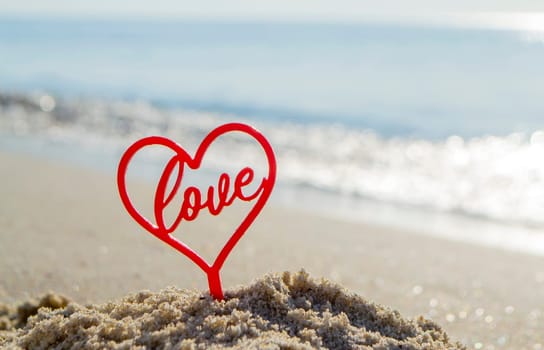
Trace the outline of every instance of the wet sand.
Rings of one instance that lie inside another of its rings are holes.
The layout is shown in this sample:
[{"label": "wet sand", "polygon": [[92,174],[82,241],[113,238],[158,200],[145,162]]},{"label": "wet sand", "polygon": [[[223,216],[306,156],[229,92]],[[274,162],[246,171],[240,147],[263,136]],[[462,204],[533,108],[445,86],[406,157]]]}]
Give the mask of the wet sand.
[{"label": "wet sand", "polygon": [[[367,299],[399,311],[405,317],[413,318],[422,315],[435,321],[454,339],[476,349],[543,349],[544,342],[544,258],[438,239],[407,232],[321,217],[305,212],[269,205],[235,248],[222,269],[223,284],[227,290],[241,284],[246,285],[270,272],[307,270],[311,276],[327,278]],[[0,153],[0,290],[0,303],[12,304],[53,291],[63,294],[78,303],[102,303],[143,290],[159,291],[169,286],[201,290],[207,289],[206,276],[186,258],[147,233],[130,218],[119,201],[114,176],[57,162],[43,160],[20,154]],[[223,239],[217,232],[228,232],[236,222],[236,211],[233,215],[194,222],[185,240],[205,256],[213,257]],[[151,189],[147,184],[133,182],[132,189],[135,196],[149,198]]]}]

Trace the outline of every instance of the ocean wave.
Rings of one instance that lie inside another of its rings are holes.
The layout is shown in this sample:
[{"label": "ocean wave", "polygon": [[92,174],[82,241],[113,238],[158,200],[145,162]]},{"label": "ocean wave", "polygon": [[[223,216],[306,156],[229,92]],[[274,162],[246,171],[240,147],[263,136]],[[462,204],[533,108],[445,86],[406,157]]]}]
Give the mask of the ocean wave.
[{"label": "ocean wave", "polygon": [[[193,151],[207,132],[219,124],[234,120],[248,122],[262,130],[271,142],[277,155],[279,179],[280,183],[395,204],[482,217],[497,221],[536,226],[544,226],[544,163],[540,161],[544,151],[544,131],[536,130],[530,134],[513,133],[506,136],[487,135],[468,139],[453,135],[440,141],[401,137],[385,137],[371,131],[339,123],[324,123],[307,119],[302,123],[277,119],[241,118],[236,116],[179,109],[162,109],[144,101],[113,101],[86,99],[57,99],[47,94],[21,95],[2,94],[0,98],[0,132],[9,135],[41,136],[49,140],[75,144],[88,148],[119,153],[132,141],[143,136],[158,134],[172,138]],[[210,166],[218,168],[238,166],[250,158],[254,164],[259,164],[259,149],[245,139],[224,142],[226,155],[210,159]]]}]

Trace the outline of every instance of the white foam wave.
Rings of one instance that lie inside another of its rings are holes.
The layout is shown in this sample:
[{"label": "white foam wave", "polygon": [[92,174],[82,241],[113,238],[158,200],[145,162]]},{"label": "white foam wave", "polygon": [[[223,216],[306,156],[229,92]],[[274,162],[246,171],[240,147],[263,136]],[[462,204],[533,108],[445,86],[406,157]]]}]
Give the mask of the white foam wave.
[{"label": "white foam wave", "polygon": [[536,131],[532,135],[512,134],[505,137],[487,136],[466,140],[456,135],[442,141],[433,142],[419,139],[383,138],[369,131],[353,130],[338,126],[304,126],[306,127],[278,128],[277,132],[282,137],[275,137],[276,145],[280,145],[284,176],[290,180],[345,194],[353,194],[382,201],[419,206],[444,211],[454,211],[498,220],[540,225],[544,223],[544,163],[540,160],[544,152],[544,132]]},{"label": "white foam wave", "polygon": [[[339,194],[445,212],[456,212],[501,221],[539,226],[544,225],[544,164],[541,160],[544,153],[544,131],[536,131],[529,135],[513,134],[504,137],[489,136],[467,139],[455,135],[440,141],[403,138],[384,138],[370,131],[351,128],[346,125],[308,123],[302,124],[257,119],[248,121],[263,130],[277,152],[279,179],[281,183],[314,188]],[[219,124],[233,120],[242,120],[238,117],[178,110],[160,110],[144,102],[111,102],[87,100],[56,101],[37,95],[29,98],[1,97],[0,102],[0,132],[7,134],[39,135],[93,149],[109,150],[119,154],[130,142],[147,135],[158,134],[172,138],[191,150],[195,149],[206,133]],[[260,150],[246,140],[224,140],[225,157],[217,157],[211,160],[211,165],[219,168],[238,165],[231,162],[244,162],[249,159],[256,165],[259,161]]]}]

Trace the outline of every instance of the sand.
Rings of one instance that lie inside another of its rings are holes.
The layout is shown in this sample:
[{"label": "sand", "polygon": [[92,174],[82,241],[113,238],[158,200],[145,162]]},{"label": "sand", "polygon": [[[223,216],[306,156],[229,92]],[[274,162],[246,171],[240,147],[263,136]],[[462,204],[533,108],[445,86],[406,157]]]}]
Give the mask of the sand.
[{"label": "sand", "polygon": [[[544,258],[434,238],[420,234],[318,216],[312,213],[276,206],[272,200],[234,250],[221,272],[225,289],[230,290],[237,285],[249,285],[254,279],[271,272],[305,269],[313,276],[326,278],[367,299],[399,311],[404,317],[416,319],[421,315],[439,324],[452,339],[475,349],[543,349],[544,342]],[[82,305],[89,303],[94,305],[116,300],[141,290],[151,290],[154,294],[170,286],[203,292],[207,287],[205,275],[187,259],[144,231],[127,215],[118,198],[113,171],[102,173],[57,161],[49,161],[22,154],[0,152],[0,289],[0,303],[12,305],[55,291]],[[191,244],[196,250],[212,256],[218,247],[206,238],[227,229],[237,219],[226,216],[215,220],[197,222]],[[148,195],[149,184],[134,187],[135,195]]]},{"label": "sand", "polygon": [[[51,309],[63,304],[64,299],[50,295],[42,300],[46,304],[25,322],[17,321],[23,327],[17,331],[0,333],[0,346],[12,349],[105,349],[202,349],[225,348],[239,349],[258,348],[281,349],[464,349],[463,345],[450,343],[447,335],[439,326],[425,319],[409,320],[402,318],[398,312],[365,300],[326,280],[317,281],[310,278],[306,272],[302,271],[296,274],[268,275],[246,287],[241,287],[227,292],[224,301],[213,300],[207,293],[171,288],[158,293],[140,292],[111,303],[84,306],[74,303],[55,309]],[[28,316],[23,310],[22,317]]]}]

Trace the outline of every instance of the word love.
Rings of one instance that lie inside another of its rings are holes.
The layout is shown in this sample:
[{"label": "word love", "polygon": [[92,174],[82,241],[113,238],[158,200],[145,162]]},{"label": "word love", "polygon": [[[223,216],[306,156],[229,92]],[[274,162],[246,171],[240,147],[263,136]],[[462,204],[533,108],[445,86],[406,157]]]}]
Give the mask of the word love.
[{"label": "word love", "polygon": [[[256,198],[263,189],[265,182],[264,178],[256,191],[250,195],[243,194],[243,188],[251,184],[254,177],[254,170],[248,167],[241,170],[236,177],[234,183],[234,190],[229,198],[230,184],[230,177],[225,173],[220,174],[216,191],[213,186],[209,186],[206,197],[204,201],[200,189],[193,186],[187,187],[183,194],[183,199],[179,214],[169,229],[165,225],[162,213],[166,208],[174,197],[180,187],[183,174],[184,163],[174,157],[170,160],[179,164],[178,176],[171,192],[167,195],[165,194],[168,182],[173,170],[167,167],[161,177],[156,191],[155,204],[155,212],[158,229],[169,233],[174,231],[182,220],[189,221],[195,220],[202,209],[206,209],[213,215],[218,215],[224,207],[229,206],[233,203],[236,198],[245,201],[250,201]],[[217,204],[213,199],[217,190],[218,197]]]},{"label": "word love", "polygon": [[[238,123],[230,123],[217,127],[204,138],[193,157],[172,140],[158,136],[147,137],[137,141],[127,149],[121,158],[118,169],[117,182],[121,200],[130,216],[146,230],[190,259],[207,274],[210,294],[218,300],[224,299],[220,276],[220,270],[232,250],[262,210],[272,191],[276,176],[276,162],[273,150],[266,138],[258,131],[249,125]],[[243,133],[254,139],[264,152],[268,167],[268,173],[260,182],[255,190],[251,194],[250,187],[254,183],[255,173],[251,167],[244,167],[235,177],[231,185],[231,179],[227,173],[222,173],[219,177],[216,187],[210,185],[204,195],[198,187],[189,186],[183,192],[178,214],[170,226],[166,226],[163,214],[181,188],[185,167],[198,171],[210,145],[218,138],[233,132]],[[214,215],[219,215],[224,208],[233,204],[237,200],[253,203],[251,208],[222,248],[213,263],[209,263],[194,250],[184,243],[171,235],[183,221],[195,221],[203,209]],[[134,155],[144,148],[149,146],[164,147],[173,151],[174,155],[167,163],[159,180],[154,197],[154,211],[155,223],[142,216],[131,202],[126,186],[126,174],[128,166]],[[168,186],[172,178],[174,183],[168,192]]]}]

